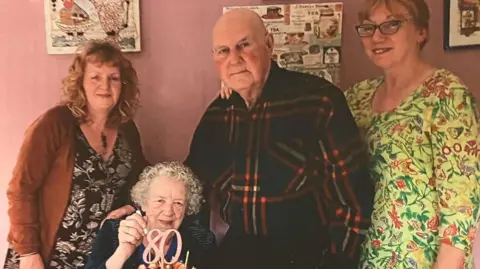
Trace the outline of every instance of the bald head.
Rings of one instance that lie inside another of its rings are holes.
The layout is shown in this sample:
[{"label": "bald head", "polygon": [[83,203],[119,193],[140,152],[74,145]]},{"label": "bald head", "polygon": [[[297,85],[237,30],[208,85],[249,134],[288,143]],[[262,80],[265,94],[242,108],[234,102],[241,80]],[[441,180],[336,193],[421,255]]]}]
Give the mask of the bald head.
[{"label": "bald head", "polygon": [[244,31],[248,31],[252,36],[256,38],[265,36],[267,31],[261,18],[258,14],[251,10],[244,8],[238,8],[225,13],[218,19],[213,29],[213,37],[214,45],[216,39],[220,36],[227,34],[229,32],[235,31],[240,29]]},{"label": "bald head", "polygon": [[235,90],[245,99],[252,99],[247,96],[257,96],[263,87],[270,68],[271,57],[273,46],[273,38],[267,31],[262,20],[257,13],[248,9],[241,8],[232,10],[222,15],[217,21],[213,29],[212,35],[213,51],[214,60],[222,80],[227,86]]}]

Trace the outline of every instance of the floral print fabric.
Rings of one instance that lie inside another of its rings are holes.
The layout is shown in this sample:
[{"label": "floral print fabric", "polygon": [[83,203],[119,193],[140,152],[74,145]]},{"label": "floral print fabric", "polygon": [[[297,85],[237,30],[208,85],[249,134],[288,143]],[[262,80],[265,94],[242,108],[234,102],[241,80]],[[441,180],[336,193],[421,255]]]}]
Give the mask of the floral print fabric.
[{"label": "floral print fabric", "polygon": [[[97,230],[108,212],[112,210],[112,206],[119,191],[125,183],[132,168],[132,156],[127,143],[123,138],[123,135],[119,132],[114,148],[113,153],[108,160],[104,160],[88,143],[80,128],[78,128],[76,146],[75,165],[73,171],[73,178],[69,203],[58,231],[56,244],[53,250],[49,265],[44,267],[55,269],[83,268],[87,262]],[[5,265],[5,269],[16,269],[19,265],[18,256],[13,250],[9,249]]]},{"label": "floral print fabric", "polygon": [[420,86],[393,111],[373,113],[371,109],[372,100],[376,90],[384,79],[378,78],[364,81],[355,85],[345,93],[352,112],[367,141],[371,160],[371,173],[376,183],[375,206],[372,218],[372,225],[367,234],[367,238],[364,245],[360,268],[396,268],[433,268],[441,244],[445,243],[465,251],[468,255],[463,268],[473,268],[471,248],[479,217],[480,193],[480,177],[479,156],[480,152],[478,114],[476,110],[475,99],[458,78],[449,71],[442,69],[437,71]]}]

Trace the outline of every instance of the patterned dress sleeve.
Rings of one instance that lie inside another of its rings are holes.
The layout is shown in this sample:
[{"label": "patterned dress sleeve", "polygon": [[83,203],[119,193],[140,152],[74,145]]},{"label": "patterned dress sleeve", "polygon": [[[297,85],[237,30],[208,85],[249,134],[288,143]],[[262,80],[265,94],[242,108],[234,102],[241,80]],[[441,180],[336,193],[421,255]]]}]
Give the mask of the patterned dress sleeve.
[{"label": "patterned dress sleeve", "polygon": [[357,108],[356,101],[356,93],[355,91],[356,85],[353,85],[353,86],[347,89],[344,93],[348,106],[353,116],[355,116]]},{"label": "patterned dress sleeve", "polygon": [[378,79],[368,79],[355,84],[345,91],[345,97],[347,101],[350,110],[363,136],[366,126],[370,124],[370,120],[371,98],[372,93],[373,93],[378,85]]},{"label": "patterned dress sleeve", "polygon": [[453,82],[448,87],[435,89],[438,99],[431,110],[431,133],[433,146],[434,176],[431,183],[436,185],[438,194],[439,226],[439,234],[441,242],[469,252],[471,248],[479,217],[480,195],[480,179],[479,154],[480,150],[479,139],[479,120],[474,98],[463,85]]}]

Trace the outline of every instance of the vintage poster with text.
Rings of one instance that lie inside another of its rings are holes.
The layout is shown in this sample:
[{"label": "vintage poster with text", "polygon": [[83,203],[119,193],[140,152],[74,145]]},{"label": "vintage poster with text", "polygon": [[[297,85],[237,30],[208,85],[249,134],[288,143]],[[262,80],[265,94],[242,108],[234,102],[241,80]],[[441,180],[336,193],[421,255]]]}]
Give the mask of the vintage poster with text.
[{"label": "vintage poster with text", "polygon": [[311,4],[285,4],[250,6],[240,6],[224,7],[224,12],[237,8],[248,8],[254,11],[261,16],[268,30],[274,37],[274,46],[273,59],[282,67],[292,70],[308,73],[322,77],[338,85],[340,81],[340,71],[342,32],[343,3],[313,3]]}]

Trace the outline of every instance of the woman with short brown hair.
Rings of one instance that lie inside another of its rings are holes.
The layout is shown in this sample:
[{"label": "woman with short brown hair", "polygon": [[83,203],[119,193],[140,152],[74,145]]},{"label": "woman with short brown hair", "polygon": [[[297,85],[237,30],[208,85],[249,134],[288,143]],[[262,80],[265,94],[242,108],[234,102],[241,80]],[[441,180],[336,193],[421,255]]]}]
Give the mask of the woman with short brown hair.
[{"label": "woman with short brown hair", "polygon": [[139,134],[133,119],[139,105],[138,98],[139,93],[136,73],[130,61],[125,58],[119,48],[109,43],[101,41],[92,41],[78,53],[69,69],[69,74],[63,81],[63,99],[61,104],[52,108],[42,115],[28,128],[7,193],[9,204],[10,229],[8,238],[10,243],[5,268],[83,268],[101,222],[111,210],[123,206],[127,203],[131,186],[136,182],[141,171],[146,165],[142,150]]},{"label": "woman with short brown hair", "polygon": [[420,53],[429,39],[429,10],[425,0],[366,0],[364,9],[359,13],[359,24],[356,28],[366,54],[374,64],[383,70],[384,76],[366,80],[356,84],[346,91],[346,98],[359,127],[364,131],[371,158],[371,174],[376,183],[376,190],[372,224],[367,233],[360,268],[424,268],[445,269],[472,268],[472,243],[478,222],[480,201],[480,166],[478,157],[479,133],[479,121],[475,99],[458,76],[447,70],[434,67],[424,61]]}]

